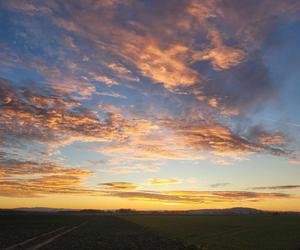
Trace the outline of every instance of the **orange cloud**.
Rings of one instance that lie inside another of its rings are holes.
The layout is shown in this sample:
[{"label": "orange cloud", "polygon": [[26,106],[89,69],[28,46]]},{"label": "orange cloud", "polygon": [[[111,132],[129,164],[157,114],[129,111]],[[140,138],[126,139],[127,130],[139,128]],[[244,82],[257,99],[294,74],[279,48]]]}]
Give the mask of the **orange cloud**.
[{"label": "orange cloud", "polygon": [[210,60],[215,69],[220,70],[228,69],[229,68],[235,66],[239,64],[245,59],[246,55],[246,53],[242,50],[238,48],[234,48],[224,45],[222,41],[221,37],[218,31],[214,30],[209,30],[209,34],[211,38],[212,46],[213,48],[205,50],[207,51],[195,52],[193,55],[193,59],[197,61],[206,60]]},{"label": "orange cloud", "polygon": [[45,176],[33,178],[9,178],[5,179],[0,177],[0,196],[13,197],[40,197],[51,194],[90,194],[94,192],[89,189],[82,187],[82,182],[80,178],[75,176],[51,175],[49,176]]},{"label": "orange cloud", "polygon": [[[148,44],[143,50],[142,56],[137,57],[137,66],[145,76],[150,77],[154,81],[163,84],[166,88],[171,90],[176,87],[181,86],[190,86],[194,84],[200,80],[199,74],[195,71],[189,68],[184,61],[184,56],[187,52],[188,48],[182,45],[171,45],[168,50],[162,50],[154,44]],[[127,53],[131,53],[130,51]]]},{"label": "orange cloud", "polygon": [[95,86],[87,82],[81,80],[73,79],[65,79],[58,82],[56,82],[50,83],[50,86],[57,92],[61,94],[77,94],[81,96],[82,98],[80,99],[83,99],[91,97],[92,94],[96,92],[96,90]]},{"label": "orange cloud", "polygon": [[107,66],[116,73],[118,74],[118,78],[119,77],[126,80],[135,81],[140,81],[140,79],[136,76],[134,76],[132,72],[127,68],[124,66],[120,64],[115,63],[111,63]]},{"label": "orange cloud", "polygon": [[234,158],[239,158],[247,154],[255,152],[260,152],[265,151],[275,155],[288,155],[289,153],[283,149],[279,148],[274,148],[263,144],[255,143],[247,139],[236,134],[227,127],[221,124],[212,121],[208,123],[204,121],[186,122],[188,121],[178,121],[175,123],[173,123],[169,120],[162,120],[163,124],[168,127],[174,131],[174,141],[180,141],[185,142],[188,146],[198,151],[202,151],[204,150],[209,151],[213,154],[219,156],[226,156]]},{"label": "orange cloud", "polygon": [[[141,74],[151,79],[155,82],[163,84],[167,89],[171,90],[179,86],[190,86],[201,80],[199,73],[191,68],[188,63],[188,59],[185,54],[189,53],[189,48],[183,43],[165,43],[162,47],[163,41],[146,30],[150,28],[142,25],[138,26],[148,33],[144,36],[130,30],[125,29],[116,22],[114,9],[104,11],[98,6],[94,6],[90,10],[88,15],[84,12],[76,10],[66,3],[66,8],[70,8],[70,12],[73,16],[73,21],[69,21],[60,19],[56,20],[57,25],[69,31],[75,32],[93,42],[102,44],[99,49],[105,46],[106,50],[110,51],[120,57],[125,59],[134,65],[139,69]],[[131,80],[136,80],[135,77],[130,76],[130,71],[115,63],[107,65],[122,77]],[[114,81],[109,79],[105,76],[101,76],[96,78],[109,84],[113,84]],[[104,14],[99,16],[99,11]],[[91,23],[100,25],[90,25]],[[109,42],[106,41],[109,37]]]},{"label": "orange cloud", "polygon": [[104,75],[95,75],[94,78],[94,80],[99,81],[104,83],[108,86],[119,85],[115,80]]},{"label": "orange cloud", "polygon": [[26,176],[45,175],[49,175],[58,174],[70,176],[87,176],[91,175],[91,171],[75,168],[70,168],[63,166],[58,165],[50,162],[35,162],[27,161],[7,160],[2,160],[0,163],[0,177]]},{"label": "orange cloud", "polygon": [[[236,134],[227,127],[209,118],[205,120],[197,118],[189,119],[180,119],[169,117],[158,119],[154,122],[144,119],[133,118],[127,119],[121,114],[120,110],[103,107],[101,116],[106,119],[102,119],[96,111],[82,108],[80,102],[74,100],[67,95],[49,93],[39,94],[30,90],[12,89],[8,82],[1,80],[1,98],[6,101],[0,107],[2,114],[0,121],[5,132],[2,136],[3,138],[9,136],[33,142],[38,142],[50,145],[57,146],[70,144],[76,141],[87,142],[106,142],[95,150],[110,156],[118,155],[120,159],[137,160],[159,160],[164,159],[187,160],[196,160],[206,159],[212,156],[223,156],[238,159],[250,153],[265,151],[277,155],[289,155],[285,148],[271,147],[275,143],[283,142],[279,135],[273,135],[272,140],[265,136],[262,141],[255,142]],[[122,168],[116,171],[137,171],[137,169],[130,170]],[[107,171],[115,171],[115,168]]]},{"label": "orange cloud", "polygon": [[[274,147],[270,144],[264,144],[256,140],[256,136],[243,136],[236,134],[227,127],[214,121],[180,119],[164,118],[156,121],[156,125],[139,119],[137,124],[135,120],[130,120],[131,127],[124,126],[125,135],[129,136],[120,141],[107,144],[93,150],[111,157],[118,155],[119,163],[139,160],[154,161],[167,159],[178,160],[200,160],[207,159],[219,164],[228,164],[233,160],[239,160],[244,158],[251,153],[266,152],[277,155],[289,156],[290,153],[285,149],[284,145],[279,145],[282,147]],[[131,167],[126,167],[122,166],[110,168],[104,171],[119,173],[137,172],[138,169]]]},{"label": "orange cloud", "polygon": [[97,112],[82,108],[81,103],[72,99],[64,92],[55,95],[45,92],[43,95],[37,94],[30,90],[12,89],[7,81],[1,80],[1,99],[5,100],[5,104],[0,106],[1,114],[0,121],[5,130],[6,135],[17,137],[28,140],[55,145],[63,145],[70,144],[76,141],[82,141],[86,142],[95,141],[109,141],[113,139],[122,140],[131,134],[138,133],[145,133],[157,127],[144,120],[134,119],[132,121],[127,121],[119,114],[113,114],[103,111],[106,120],[102,121],[97,115]]}]

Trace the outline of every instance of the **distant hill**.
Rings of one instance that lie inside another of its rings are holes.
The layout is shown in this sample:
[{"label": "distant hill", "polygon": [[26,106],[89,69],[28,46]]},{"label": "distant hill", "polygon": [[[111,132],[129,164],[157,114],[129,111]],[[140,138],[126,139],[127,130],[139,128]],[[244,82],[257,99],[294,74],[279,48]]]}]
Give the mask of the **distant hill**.
[{"label": "distant hill", "polygon": [[188,210],[187,213],[192,214],[260,214],[271,213],[269,212],[252,208],[238,207],[233,207],[235,208],[219,209],[208,209],[192,210]]},{"label": "distant hill", "polygon": [[21,207],[23,208],[18,208],[12,209],[16,211],[31,212],[40,212],[53,213],[65,211],[79,211],[75,209],[53,208],[41,207],[31,207],[33,208],[27,207]]},{"label": "distant hill", "polygon": [[0,209],[0,214],[13,213],[49,213],[72,214],[99,214],[108,213],[113,214],[111,213],[120,214],[191,214],[198,215],[196,214],[203,215],[248,215],[271,214],[275,215],[278,214],[289,214],[300,215],[300,212],[280,211],[281,212],[260,210],[253,208],[241,207],[237,207],[222,209],[209,209],[187,210],[143,210],[125,209],[109,210],[87,209],[81,209],[83,210],[75,209],[54,208],[40,207],[32,207],[34,208],[26,207],[10,209]]}]

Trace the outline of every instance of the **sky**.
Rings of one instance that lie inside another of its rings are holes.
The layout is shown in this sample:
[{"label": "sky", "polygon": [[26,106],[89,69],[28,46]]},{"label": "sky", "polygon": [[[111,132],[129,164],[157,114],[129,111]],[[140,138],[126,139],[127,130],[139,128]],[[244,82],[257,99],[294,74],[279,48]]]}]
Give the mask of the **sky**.
[{"label": "sky", "polygon": [[300,2],[296,0],[172,0],[168,1],[150,0],[78,0],[74,1],[52,0],[2,0],[0,4],[0,208],[38,207],[112,209],[127,208],[143,210],[177,210],[210,208],[251,207],[260,209],[300,211],[300,48]]}]

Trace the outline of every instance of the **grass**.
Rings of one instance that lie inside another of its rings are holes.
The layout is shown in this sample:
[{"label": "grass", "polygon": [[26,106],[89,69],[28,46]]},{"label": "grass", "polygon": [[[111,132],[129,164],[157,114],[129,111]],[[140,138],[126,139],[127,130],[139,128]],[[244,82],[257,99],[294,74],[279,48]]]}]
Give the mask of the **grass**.
[{"label": "grass", "polygon": [[[189,249],[193,250],[197,248],[191,246],[187,246],[181,242],[169,239],[149,230],[142,226],[112,215],[55,215],[45,214],[43,215],[13,215],[1,216],[0,221],[1,232],[0,237],[0,249],[4,249],[13,245],[35,237],[35,239],[15,249],[29,249],[38,245],[42,245],[41,249],[49,249],[53,250],[60,249],[66,249],[79,250],[83,249],[91,250],[95,249],[112,250],[185,250]],[[43,233],[52,231],[63,226],[65,228],[60,232],[40,237]],[[55,237],[60,233],[73,228],[75,225],[76,229],[64,234],[60,237]],[[55,240],[51,240],[54,236]]]},{"label": "grass", "polygon": [[[93,249],[116,250],[133,250],[137,249],[148,250],[171,250],[197,249],[208,249],[217,250],[222,249],[263,250],[286,250],[300,249],[300,216],[280,215],[276,216],[268,215],[186,215],[141,215],[137,214],[116,216],[104,214],[94,215],[51,214],[13,214],[9,215],[0,215],[0,250],[37,236],[37,238],[16,249],[26,249],[43,243],[54,237],[55,239],[44,245],[41,249]],[[57,234],[74,227],[77,229],[55,238]],[[63,227],[59,232],[54,231]],[[52,231],[55,233],[46,234]]]},{"label": "grass", "polygon": [[65,226],[70,226],[78,224],[83,218],[76,216],[69,216],[45,214],[27,214],[25,215],[0,215],[0,249],[2,249],[9,246],[28,239],[56,229]]},{"label": "grass", "polygon": [[182,240],[186,242],[194,244],[203,248],[216,250],[221,249],[237,249],[250,250],[268,249],[272,250],[281,249],[300,249],[300,216],[294,216],[282,215],[278,216],[266,215],[201,215],[125,215],[121,217],[130,221],[146,227],[169,237]]}]

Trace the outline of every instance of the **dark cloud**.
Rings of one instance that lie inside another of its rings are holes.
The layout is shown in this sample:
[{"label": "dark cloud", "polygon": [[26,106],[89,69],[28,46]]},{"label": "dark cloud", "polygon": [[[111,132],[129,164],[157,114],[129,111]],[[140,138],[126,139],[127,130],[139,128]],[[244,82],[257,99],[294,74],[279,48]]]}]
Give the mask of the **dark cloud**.
[{"label": "dark cloud", "polygon": [[244,115],[248,115],[261,109],[262,104],[266,105],[268,103],[275,100],[278,89],[273,83],[271,79],[267,68],[262,61],[259,55],[252,55],[252,59],[248,60],[240,65],[236,67],[229,69],[228,70],[210,74],[210,80],[205,84],[205,88],[201,87],[202,96],[204,96],[204,100],[208,102],[214,98],[217,102],[214,107],[220,110],[225,115],[231,114]]},{"label": "dark cloud", "polygon": [[223,183],[219,183],[211,184],[210,187],[214,188],[218,188],[228,186],[230,185],[230,183],[224,182]]},{"label": "dark cloud", "polygon": [[254,187],[250,189],[257,190],[283,190],[296,189],[300,188],[300,185],[283,185],[279,186],[268,186]]}]

